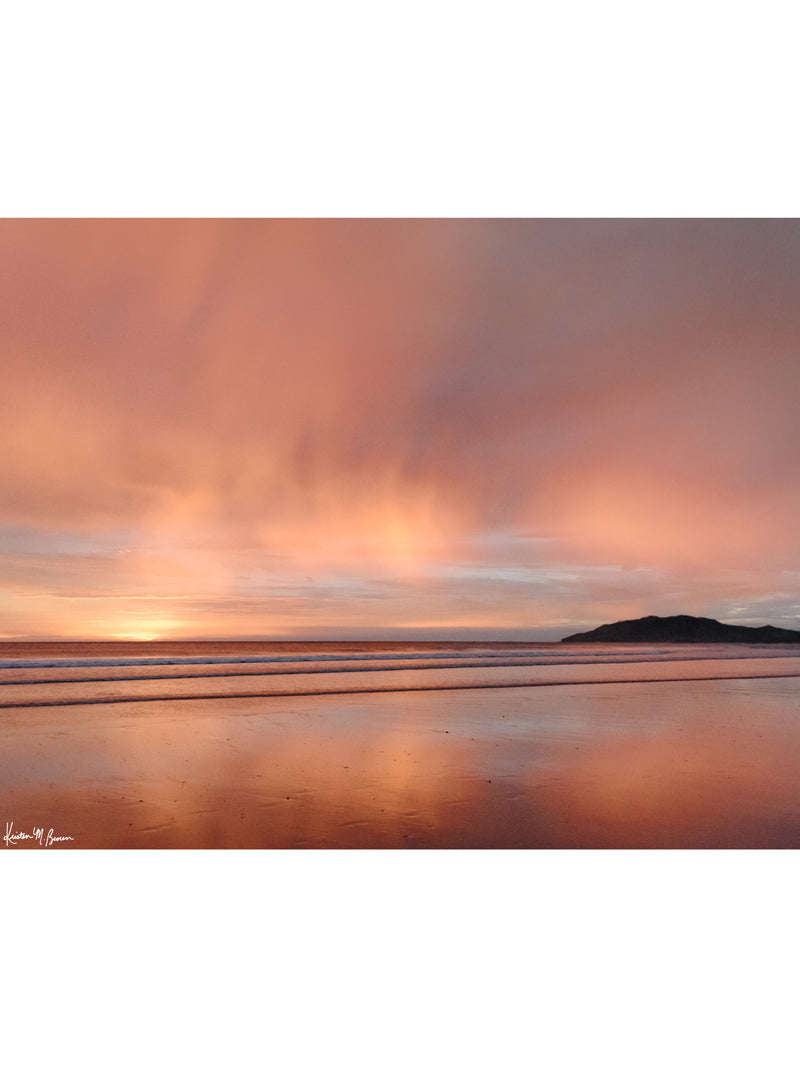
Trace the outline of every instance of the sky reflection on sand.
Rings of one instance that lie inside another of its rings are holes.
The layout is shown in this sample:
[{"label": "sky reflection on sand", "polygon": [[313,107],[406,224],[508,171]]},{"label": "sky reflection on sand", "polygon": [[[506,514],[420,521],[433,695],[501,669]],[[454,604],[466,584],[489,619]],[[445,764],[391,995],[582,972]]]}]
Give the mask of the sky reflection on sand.
[{"label": "sky reflection on sand", "polygon": [[19,829],[43,825],[75,837],[73,847],[92,848],[716,848],[799,847],[800,835],[800,718],[797,714],[800,678],[766,678],[501,690],[367,694],[286,698],[207,700],[6,711],[0,733],[0,773],[5,819]]}]

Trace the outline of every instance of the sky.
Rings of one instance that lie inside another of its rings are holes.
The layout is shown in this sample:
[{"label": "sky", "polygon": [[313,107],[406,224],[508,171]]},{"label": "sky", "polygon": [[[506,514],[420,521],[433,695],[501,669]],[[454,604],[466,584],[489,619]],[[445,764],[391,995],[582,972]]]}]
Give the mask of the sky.
[{"label": "sky", "polygon": [[749,625],[800,625],[800,223],[784,220],[275,220],[7,220],[0,222],[0,456],[0,639],[304,638],[552,640],[617,619],[688,613]]}]

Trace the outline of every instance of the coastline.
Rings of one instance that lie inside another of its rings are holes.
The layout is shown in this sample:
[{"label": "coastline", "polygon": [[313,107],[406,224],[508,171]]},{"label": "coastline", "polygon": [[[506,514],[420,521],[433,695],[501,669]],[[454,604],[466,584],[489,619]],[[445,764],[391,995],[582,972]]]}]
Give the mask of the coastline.
[{"label": "coastline", "polygon": [[[418,672],[439,684],[415,689],[397,687],[398,670],[383,691],[240,695],[235,688],[253,684],[253,677],[154,681],[153,685],[225,686],[225,695],[34,706],[4,707],[0,713],[0,823],[33,836],[36,829],[73,839],[52,842],[53,849],[365,849],[792,848],[800,847],[800,728],[795,717],[800,695],[800,660],[790,657],[750,659],[432,669]],[[492,687],[446,689],[443,676],[466,672],[496,676]],[[497,684],[497,674],[539,673],[539,683]],[[333,675],[305,674],[288,680],[313,685]],[[42,847],[30,837],[2,848]],[[258,683],[285,684],[286,677],[260,677]],[[345,686],[355,675],[342,674],[337,681]],[[113,682],[134,687],[152,683]]]}]

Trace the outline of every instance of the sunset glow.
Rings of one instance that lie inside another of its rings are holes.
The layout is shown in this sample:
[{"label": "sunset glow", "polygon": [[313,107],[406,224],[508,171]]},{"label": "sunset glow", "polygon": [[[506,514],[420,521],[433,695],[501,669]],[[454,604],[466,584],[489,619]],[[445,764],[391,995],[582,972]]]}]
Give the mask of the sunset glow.
[{"label": "sunset glow", "polygon": [[0,224],[0,356],[3,372],[0,486],[0,638],[465,638],[552,639],[618,618],[687,612],[753,625],[800,626],[800,225],[788,221],[8,220]]}]

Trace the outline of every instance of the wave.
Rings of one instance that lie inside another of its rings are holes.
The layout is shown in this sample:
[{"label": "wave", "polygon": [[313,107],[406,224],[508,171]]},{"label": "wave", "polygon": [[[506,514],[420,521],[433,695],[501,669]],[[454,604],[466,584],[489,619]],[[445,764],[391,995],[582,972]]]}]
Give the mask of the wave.
[{"label": "wave", "polygon": [[[215,700],[224,697],[234,697],[238,699],[263,699],[279,697],[300,697],[360,695],[415,692],[443,692],[461,690],[474,690],[530,688],[576,685],[651,684],[666,682],[751,680],[791,678],[800,678],[800,670],[785,672],[765,674],[710,674],[688,679],[684,677],[620,679],[574,679],[513,682],[465,682],[461,684],[387,686],[343,688],[323,688],[298,691],[238,692],[234,694],[206,693],[172,695],[160,698],[159,701]],[[0,703],[0,709],[40,708],[145,702],[154,703],[154,697],[146,695],[130,695],[126,696],[92,697],[74,700],[68,699],[19,703]]]},{"label": "wave", "polygon": [[[248,677],[274,677],[319,674],[384,673],[409,670],[408,662],[394,663],[351,659],[331,667],[329,659],[308,657],[300,659],[280,658],[238,660],[204,659],[160,662],[156,663],[142,662],[93,661],[92,665],[111,669],[116,667],[173,666],[179,670],[168,673],[69,674],[54,676],[55,667],[48,665],[49,676],[29,676],[30,667],[17,665],[20,676],[0,678],[0,686],[99,683],[142,681],[165,681],[202,678],[217,679]],[[413,661],[413,671],[425,671],[482,667],[490,670],[511,667],[578,666],[592,664],[615,664],[680,662],[694,662],[706,656],[665,655],[657,657],[623,655],[565,656],[560,658],[550,655],[536,657],[503,658],[487,663],[483,657],[472,657],[456,663],[450,656],[437,662]],[[225,669],[206,671],[199,669],[186,673],[177,673],[181,668],[215,666],[241,666],[253,669],[230,671]],[[767,659],[788,658],[785,654],[778,653],[770,655],[715,657],[725,659]],[[67,665],[57,664],[67,672],[81,669],[90,665],[76,662]]]},{"label": "wave", "polygon": [[501,664],[472,663],[393,666],[388,670],[338,666],[333,670],[305,669],[217,675],[155,675],[134,677],[14,679],[6,684],[0,709],[140,702],[341,695],[360,693],[396,693],[429,690],[487,689],[642,682],[673,682],[800,677],[800,656],[724,657],[713,659],[631,659],[601,662],[591,659],[568,663],[562,661]]},{"label": "wave", "polygon": [[[488,651],[477,654],[452,652],[430,653],[388,653],[336,654],[250,656],[180,656],[158,657],[107,657],[10,660],[0,661],[0,669],[27,668],[47,669],[103,665],[108,666],[145,666],[221,664],[334,662],[363,661],[410,661],[436,659],[480,659],[500,658],[504,659],[529,658],[534,654],[527,652],[496,652]],[[563,653],[567,656],[575,653]]]}]

